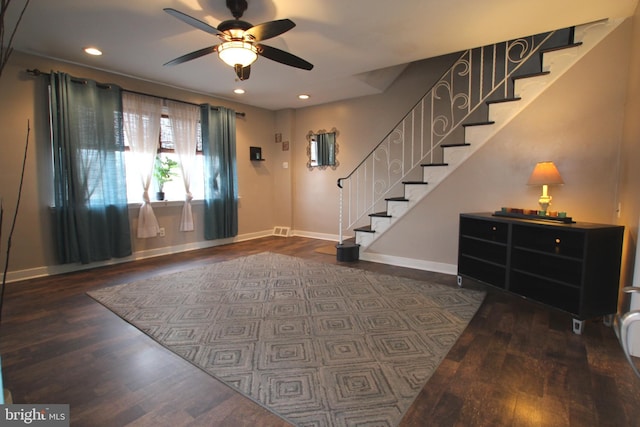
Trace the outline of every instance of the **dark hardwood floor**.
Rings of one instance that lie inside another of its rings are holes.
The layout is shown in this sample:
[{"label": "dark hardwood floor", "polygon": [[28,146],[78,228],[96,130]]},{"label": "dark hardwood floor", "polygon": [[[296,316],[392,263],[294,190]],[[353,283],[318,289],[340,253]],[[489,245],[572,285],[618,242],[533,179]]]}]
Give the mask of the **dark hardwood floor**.
[{"label": "dark hardwood floor", "polygon": [[[267,411],[162,347],[85,294],[89,290],[133,281],[154,275],[181,270],[259,252],[269,251],[337,264],[335,257],[314,251],[329,242],[296,237],[270,237],[261,239],[12,284],[7,287],[0,339],[5,385],[10,389],[15,403],[68,403],[71,411],[71,426],[84,426],[289,426],[286,422]],[[426,385],[402,421],[401,426],[640,426],[640,381],[628,367],[612,330],[597,321],[587,323],[583,336],[572,334],[570,316],[500,292],[489,291],[484,303],[463,334]],[[346,264],[352,267],[429,280],[455,286],[456,277],[360,261]]]}]

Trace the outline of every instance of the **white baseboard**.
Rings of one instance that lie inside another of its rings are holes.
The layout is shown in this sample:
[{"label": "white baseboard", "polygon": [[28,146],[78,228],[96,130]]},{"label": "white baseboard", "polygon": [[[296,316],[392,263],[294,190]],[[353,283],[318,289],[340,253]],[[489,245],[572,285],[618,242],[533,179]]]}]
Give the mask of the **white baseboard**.
[{"label": "white baseboard", "polygon": [[457,265],[436,262],[416,259],[407,258],[361,251],[360,256],[361,260],[380,263],[409,268],[446,274],[457,275]]},{"label": "white baseboard", "polygon": [[[203,241],[136,252],[128,257],[87,264],[70,264],[43,266],[34,268],[8,272],[7,277],[7,283],[89,269],[160,256],[223,245],[266,237],[273,235],[273,229],[244,234],[232,238],[209,241]],[[397,266],[454,275],[457,274],[457,266],[453,265],[428,261],[367,252],[361,252],[360,259],[366,261],[381,263]],[[338,235],[297,230],[293,230],[291,235],[335,242],[339,241]]]},{"label": "white baseboard", "polygon": [[160,256],[201,249],[270,236],[273,234],[273,230],[266,230],[260,232],[248,233],[231,238],[208,241],[202,241],[179,245],[134,252],[131,256],[115,259],[87,264],[81,264],[77,263],[69,264],[44,266],[33,268],[9,272],[7,274],[7,283],[15,282],[35,278],[85,270],[94,268]]},{"label": "white baseboard", "polygon": [[337,242],[339,241],[339,235],[335,234],[320,233],[308,231],[300,230],[292,230],[292,235],[294,236],[312,238],[322,240],[327,240]]},{"label": "white baseboard", "polygon": [[[361,250],[359,258],[360,260],[392,265],[402,267],[453,275],[457,275],[457,265],[441,263],[429,261],[407,258],[368,252]],[[326,240],[337,242],[339,241],[339,235],[313,232],[301,230],[295,230],[291,233],[295,236]],[[343,240],[348,238],[351,236],[343,236]]]}]

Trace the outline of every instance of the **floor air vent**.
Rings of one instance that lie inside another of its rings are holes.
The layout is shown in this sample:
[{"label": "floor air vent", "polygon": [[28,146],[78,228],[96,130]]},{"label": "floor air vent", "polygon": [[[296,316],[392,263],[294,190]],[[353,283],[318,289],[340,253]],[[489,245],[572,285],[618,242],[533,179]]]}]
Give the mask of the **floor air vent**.
[{"label": "floor air vent", "polygon": [[290,228],[288,227],[281,227],[277,226],[274,228],[273,235],[277,236],[288,237]]}]

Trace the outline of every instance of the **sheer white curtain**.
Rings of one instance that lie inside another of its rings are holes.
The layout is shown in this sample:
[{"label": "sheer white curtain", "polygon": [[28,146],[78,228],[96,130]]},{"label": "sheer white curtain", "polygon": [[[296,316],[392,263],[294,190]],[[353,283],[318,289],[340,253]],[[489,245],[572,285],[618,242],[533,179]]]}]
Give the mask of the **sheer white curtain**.
[{"label": "sheer white curtain", "polygon": [[180,231],[193,231],[194,229],[191,201],[193,197],[190,191],[192,170],[195,170],[196,164],[197,126],[200,115],[200,108],[194,105],[172,101],[167,101],[167,108],[173,136],[174,148],[177,155],[182,174],[185,190],[185,202],[183,208],[180,224]]},{"label": "sheer white curtain", "polygon": [[126,92],[123,92],[123,113],[124,131],[129,144],[131,155],[137,165],[141,180],[141,185],[143,192],[143,203],[140,208],[138,219],[137,238],[143,238],[156,237],[159,232],[159,226],[150,202],[149,191],[155,160],[157,153],[162,112],[162,100],[158,98]]}]

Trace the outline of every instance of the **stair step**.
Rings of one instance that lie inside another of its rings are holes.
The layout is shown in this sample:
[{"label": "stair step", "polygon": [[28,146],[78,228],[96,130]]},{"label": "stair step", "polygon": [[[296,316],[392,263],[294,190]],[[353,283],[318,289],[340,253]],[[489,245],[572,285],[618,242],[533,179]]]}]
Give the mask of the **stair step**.
[{"label": "stair step", "polygon": [[409,199],[408,199],[404,197],[392,197],[390,198],[386,198],[385,201],[389,201],[404,202],[409,202]]},{"label": "stair step", "polygon": [[451,147],[460,147],[469,146],[472,144],[466,143],[453,143],[451,144],[441,144],[440,146],[444,148]]},{"label": "stair step", "polygon": [[543,72],[538,72],[534,73],[526,74],[515,76],[512,77],[512,80],[522,79],[534,77],[547,75],[550,74],[550,71],[541,71]]},{"label": "stair step", "polygon": [[496,123],[493,121],[482,121],[484,122],[480,122],[464,123],[461,125],[464,127],[479,126],[492,125]]},{"label": "stair step", "polygon": [[567,49],[578,47],[582,45],[584,43],[580,42],[569,44],[566,45],[549,48],[540,51],[541,55],[542,54],[549,52],[557,51]]},{"label": "stair step", "polygon": [[374,213],[367,215],[370,217],[377,217],[385,218],[389,218],[393,217],[386,212],[377,212],[379,213]]},{"label": "stair step", "polygon": [[426,163],[419,166],[424,167],[437,167],[448,166],[448,163]]},{"label": "stair step", "polygon": [[487,105],[500,103],[512,102],[519,101],[522,99],[519,97],[513,97],[511,98],[506,98],[494,100],[486,101],[486,103]]},{"label": "stair step", "polygon": [[409,185],[428,185],[428,182],[420,181],[403,181],[402,184]]},{"label": "stair step", "polygon": [[354,229],[354,231],[357,231],[371,233],[375,233],[375,230],[372,229],[370,225],[366,225],[368,226],[359,227]]}]

